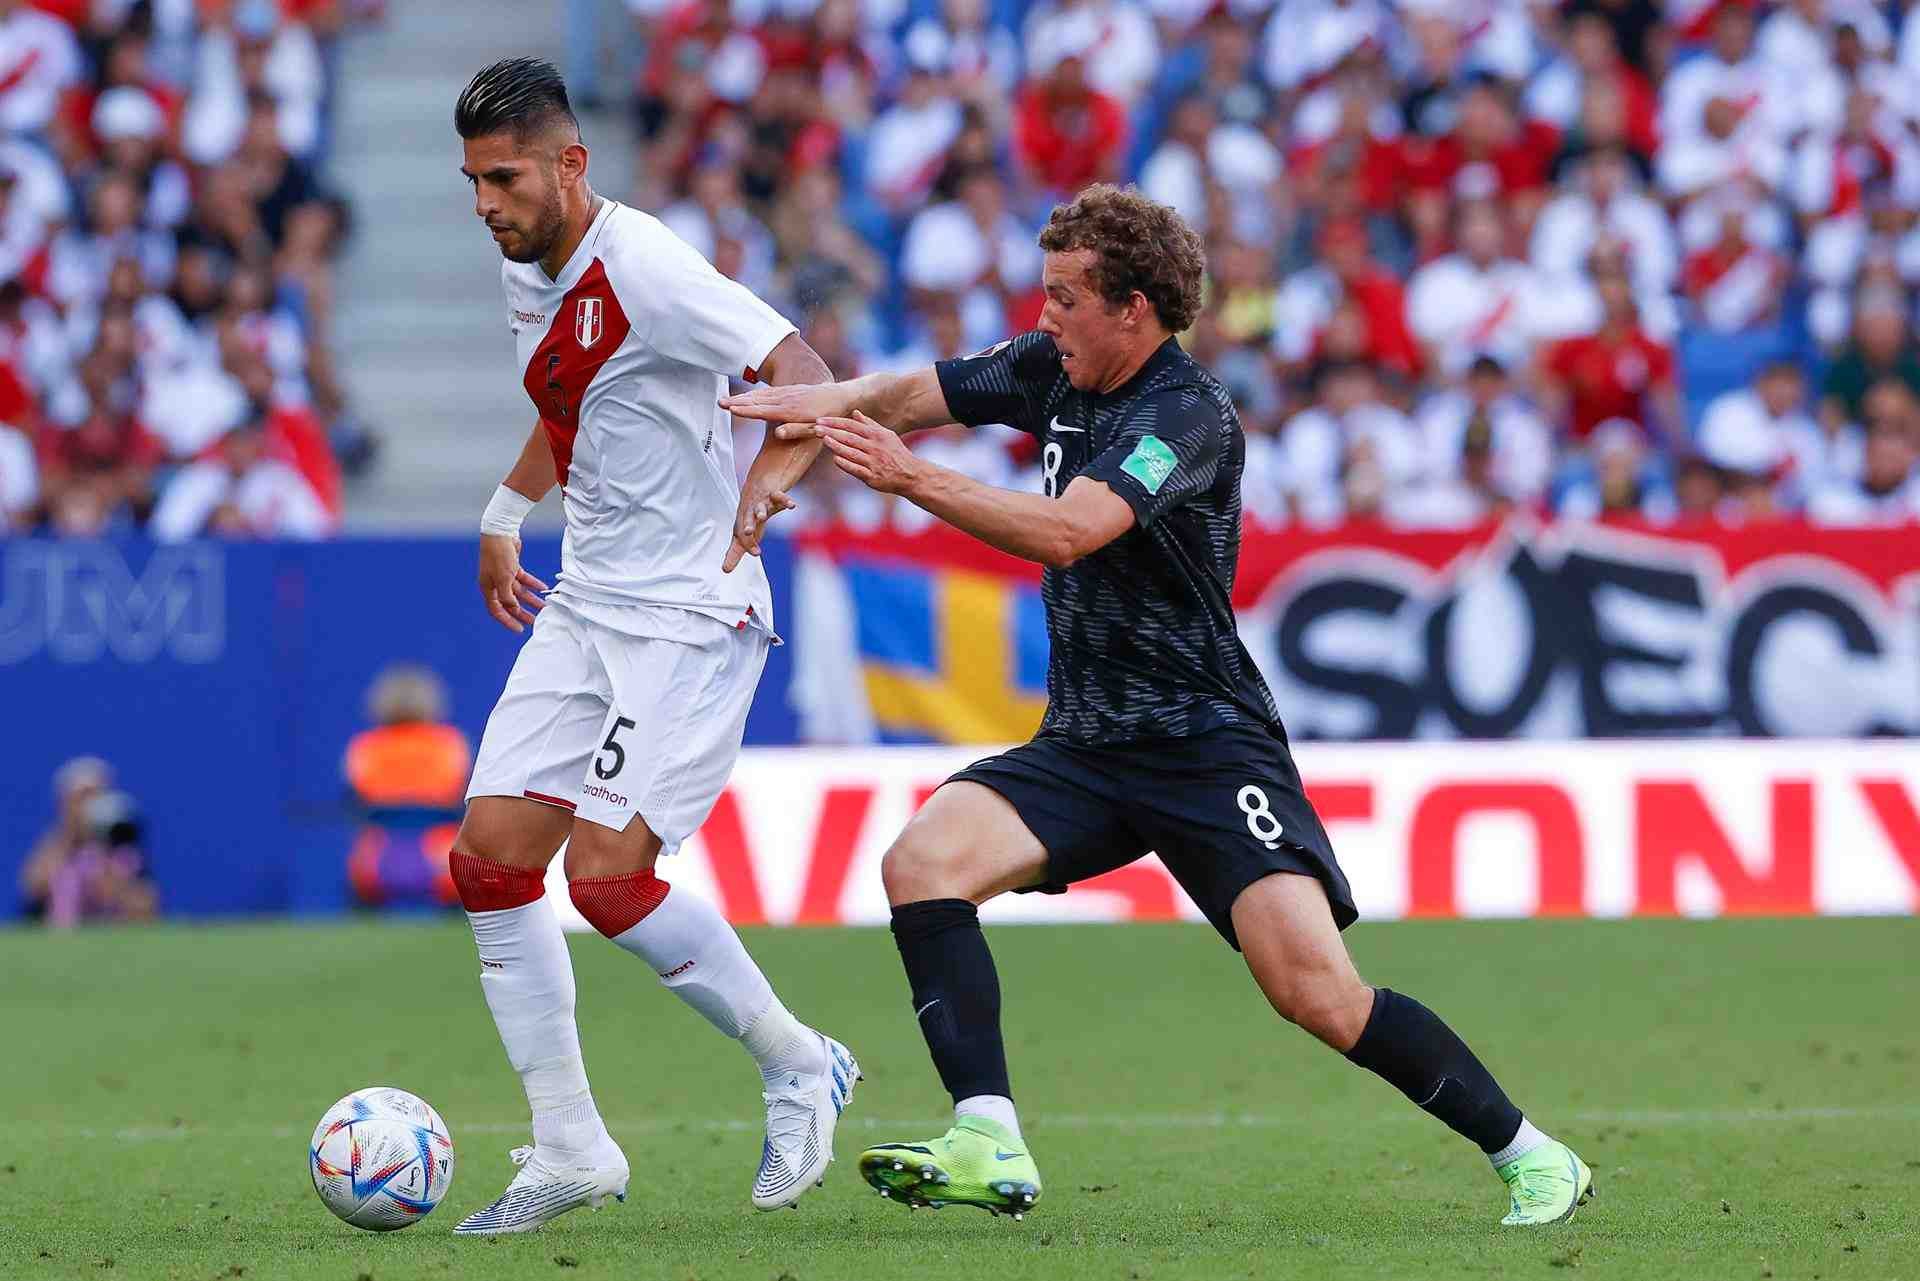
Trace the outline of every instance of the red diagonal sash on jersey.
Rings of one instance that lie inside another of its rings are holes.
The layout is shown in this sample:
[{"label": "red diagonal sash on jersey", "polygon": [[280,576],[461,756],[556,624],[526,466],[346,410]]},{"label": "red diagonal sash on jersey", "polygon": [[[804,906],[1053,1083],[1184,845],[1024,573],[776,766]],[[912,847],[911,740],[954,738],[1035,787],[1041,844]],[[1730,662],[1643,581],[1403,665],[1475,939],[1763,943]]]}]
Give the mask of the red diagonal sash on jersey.
[{"label": "red diagonal sash on jersey", "polygon": [[1494,335],[1505,323],[1513,311],[1516,301],[1514,292],[1509,290],[1499,295],[1494,306],[1482,314],[1471,327],[1467,336],[1470,349],[1478,352],[1491,344]]},{"label": "red diagonal sash on jersey", "polygon": [[587,389],[604,364],[627,338],[631,326],[609,282],[602,262],[596,258],[554,311],[547,334],[533,354],[524,373],[523,385],[539,412],[553,453],[557,478],[565,486],[569,472],[581,405]]},{"label": "red diagonal sash on jersey", "polygon": [[0,93],[7,93],[20,85],[32,72],[41,59],[41,50],[34,48],[29,50],[15,65],[0,76]]}]

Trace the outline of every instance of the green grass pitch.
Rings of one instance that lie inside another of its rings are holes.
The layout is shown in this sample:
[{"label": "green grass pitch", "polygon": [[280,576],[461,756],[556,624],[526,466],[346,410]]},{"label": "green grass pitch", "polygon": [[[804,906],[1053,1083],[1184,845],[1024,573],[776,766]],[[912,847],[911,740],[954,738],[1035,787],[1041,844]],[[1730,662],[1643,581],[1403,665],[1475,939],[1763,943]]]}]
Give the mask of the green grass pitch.
[{"label": "green grass pitch", "polygon": [[[758,1079],[746,1059],[673,1000],[636,961],[592,936],[574,939],[583,1041],[597,1098],[635,1169],[626,1206],[568,1215],[529,1237],[455,1239],[452,1224],[494,1197],[512,1174],[505,1150],[525,1140],[524,1103],[487,1017],[461,921],[135,929],[60,937],[0,931],[6,1033],[0,1060],[0,1275],[9,1278],[703,1278],[1118,1278],[1920,1278],[1920,921],[1884,920],[1408,923],[1358,926],[1348,936],[1365,976],[1419,996],[1455,1024],[1539,1125],[1574,1144],[1595,1169],[1599,1195],[1572,1224],[1528,1234],[1499,1229],[1503,1191],[1481,1157],[1390,1089],[1271,1017],[1235,957],[1201,926],[1006,927],[989,931],[1002,974],[1014,1085],[1048,1191],[1024,1224],[963,1209],[906,1213],[861,1185],[851,1158],[865,1142],[935,1133],[945,1111],[887,934],[878,930],[752,931],[747,940],[795,1011],[851,1044],[869,1076],[838,1136],[839,1163],[795,1213],[755,1214],[747,1199],[760,1145]],[[455,1186],[433,1217],[400,1234],[367,1235],[331,1218],[311,1191],[304,1152],[311,1127],[336,1096],[375,1083],[420,1092],[446,1116],[458,1148]]]}]

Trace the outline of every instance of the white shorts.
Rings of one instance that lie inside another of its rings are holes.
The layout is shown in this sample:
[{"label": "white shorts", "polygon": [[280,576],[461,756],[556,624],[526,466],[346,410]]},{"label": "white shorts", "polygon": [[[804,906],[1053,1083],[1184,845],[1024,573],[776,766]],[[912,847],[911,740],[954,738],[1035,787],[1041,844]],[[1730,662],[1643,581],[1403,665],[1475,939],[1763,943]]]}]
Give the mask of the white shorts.
[{"label": "white shorts", "polygon": [[736,629],[708,616],[669,607],[592,607],[593,618],[550,596],[520,653],[484,730],[467,796],[517,796],[568,809],[580,818],[620,831],[638,814],[671,854],[704,822],[727,780],[740,749],[748,710],[771,644],[769,634],[754,628]]}]

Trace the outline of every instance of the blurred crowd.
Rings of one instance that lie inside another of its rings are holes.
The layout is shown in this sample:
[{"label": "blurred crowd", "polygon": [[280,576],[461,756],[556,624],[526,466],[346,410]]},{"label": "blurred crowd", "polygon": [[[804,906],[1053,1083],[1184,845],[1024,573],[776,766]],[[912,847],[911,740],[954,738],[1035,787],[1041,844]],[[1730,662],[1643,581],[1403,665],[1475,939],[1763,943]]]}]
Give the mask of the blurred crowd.
[{"label": "blurred crowd", "polygon": [[0,529],[86,536],[144,527],[166,541],[213,533],[317,537],[333,531],[340,517],[343,476],[369,463],[374,441],[349,410],[334,368],[331,328],[334,260],[348,228],[348,206],[326,182],[339,32],[359,6],[328,0],[0,0]]},{"label": "blurred crowd", "polygon": [[[631,198],[793,318],[842,377],[976,350],[1033,324],[1040,306],[1037,230],[1052,206],[1092,180],[1130,181],[1185,213],[1209,243],[1208,305],[1185,341],[1232,389],[1248,434],[1248,518],[1273,525],[1375,518],[1410,527],[1461,526],[1515,510],[1580,517],[1764,519],[1783,512],[1841,525],[1920,518],[1920,356],[1913,335],[1920,276],[1920,20],[1873,0],[565,0],[569,84],[603,147],[611,110],[630,118],[638,156]],[[340,32],[375,0],[0,0],[0,528],[85,535],[143,526],[165,540],[212,533],[320,537],[338,527],[344,477],[371,462],[375,441],[344,396],[330,339],[333,271],[349,208],[326,179]],[[1026,486],[1038,468],[1030,438],[994,431],[928,433],[915,446],[989,482]],[[869,524],[926,519],[820,468],[809,512]]]},{"label": "blurred crowd", "polygon": [[[1883,523],[1920,517],[1920,366],[1911,332],[1920,273],[1920,20],[1868,0],[965,0],[626,0],[632,40],[607,30],[595,0],[569,0],[569,79],[583,105],[611,107],[630,91],[640,173],[635,197],[729,273],[788,311],[842,377],[974,350],[1033,324],[1040,304],[1036,232],[1051,206],[1093,179],[1133,181],[1204,230],[1212,273],[1205,315],[1183,341],[1232,388],[1250,438],[1244,491],[1250,519],[1273,524],[1376,518],[1412,527],[1459,526],[1516,509],[1584,517],[1759,519],[1799,511],[1823,523]],[[933,435],[920,446],[987,480],[1020,484],[1034,468],[1031,440],[994,433]],[[867,524],[920,518],[822,471],[812,509]]]}]

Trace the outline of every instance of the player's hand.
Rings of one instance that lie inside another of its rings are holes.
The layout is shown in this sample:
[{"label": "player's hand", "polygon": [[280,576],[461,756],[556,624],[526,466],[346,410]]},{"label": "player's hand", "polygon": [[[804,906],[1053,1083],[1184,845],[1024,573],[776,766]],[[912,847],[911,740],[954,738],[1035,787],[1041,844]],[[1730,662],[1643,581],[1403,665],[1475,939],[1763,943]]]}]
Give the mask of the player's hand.
[{"label": "player's hand", "polygon": [[906,494],[931,468],[909,449],[898,434],[880,425],[857,410],[852,417],[822,417],[815,428],[841,470],[878,492],[894,494]]},{"label": "player's hand", "polygon": [[792,509],[797,505],[785,491],[775,489],[759,495],[748,489],[742,493],[732,539],[723,561],[722,571],[731,573],[745,555],[759,556],[761,539],[768,521],[780,512]]},{"label": "player's hand", "polygon": [[[810,424],[824,417],[843,415],[851,409],[845,389],[840,384],[795,384],[756,387],[743,393],[721,397],[718,405],[739,417],[779,424]],[[776,435],[783,440],[800,439],[807,433],[802,431],[790,435],[776,427]]]},{"label": "player's hand", "polygon": [[517,633],[536,622],[532,615],[545,605],[540,594],[549,591],[548,585],[521,568],[518,560],[522,541],[516,537],[483,534],[480,539],[479,570],[479,587],[489,612],[504,628]]}]

